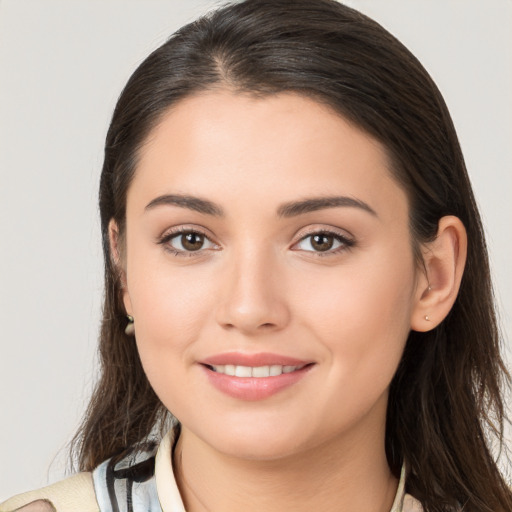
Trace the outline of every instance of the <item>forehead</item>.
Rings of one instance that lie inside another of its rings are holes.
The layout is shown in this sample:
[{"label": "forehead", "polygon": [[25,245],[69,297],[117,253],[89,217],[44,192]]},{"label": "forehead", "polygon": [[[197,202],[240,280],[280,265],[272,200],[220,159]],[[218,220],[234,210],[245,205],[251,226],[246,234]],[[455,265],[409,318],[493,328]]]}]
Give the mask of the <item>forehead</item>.
[{"label": "forehead", "polygon": [[194,95],[179,102],[168,111],[149,135],[141,151],[135,177],[128,198],[143,195],[147,201],[161,193],[191,193],[208,196],[220,202],[228,202],[243,197],[245,202],[261,206],[294,199],[301,195],[332,194],[334,190],[345,195],[362,195],[376,204],[385,203],[394,194],[405,200],[405,195],[392,177],[385,148],[377,141],[325,105],[296,93],[282,93],[262,98],[222,90]]}]

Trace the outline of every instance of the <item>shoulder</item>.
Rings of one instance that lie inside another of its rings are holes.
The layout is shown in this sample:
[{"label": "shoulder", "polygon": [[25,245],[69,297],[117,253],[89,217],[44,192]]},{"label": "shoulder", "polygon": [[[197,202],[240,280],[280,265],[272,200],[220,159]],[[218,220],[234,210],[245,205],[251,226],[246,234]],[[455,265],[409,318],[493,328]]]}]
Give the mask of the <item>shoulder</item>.
[{"label": "shoulder", "polygon": [[96,500],[93,483],[92,474],[87,472],[83,472],[41,489],[20,494],[11,498],[5,502],[0,504],[0,512],[12,512],[16,511],[25,512],[70,512],[74,511],[87,512],[99,512],[99,507]]},{"label": "shoulder", "polygon": [[420,502],[410,495],[406,494],[404,497],[402,508],[402,512],[423,512],[423,508],[420,503]]},{"label": "shoulder", "polygon": [[144,443],[133,448],[123,455],[113,457],[100,464],[91,472],[82,472],[46,487],[14,496],[0,505],[0,512],[88,512],[113,511],[126,512],[134,510],[159,510],[155,481],[155,457],[157,449],[156,443]]}]

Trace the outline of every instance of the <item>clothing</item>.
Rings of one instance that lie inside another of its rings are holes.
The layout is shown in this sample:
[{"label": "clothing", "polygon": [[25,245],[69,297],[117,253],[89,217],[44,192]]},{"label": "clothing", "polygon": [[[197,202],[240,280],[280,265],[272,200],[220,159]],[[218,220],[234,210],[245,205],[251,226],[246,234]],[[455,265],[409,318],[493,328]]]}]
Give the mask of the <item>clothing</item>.
[{"label": "clothing", "polygon": [[[28,505],[38,500],[49,500],[45,502],[38,502],[41,508],[33,509],[38,511],[59,512],[186,512],[174,477],[171,454],[174,443],[174,431],[171,430],[163,439],[158,448],[155,444],[142,447],[120,460],[113,458],[102,463],[91,473],[80,473],[48,487],[16,496],[0,505],[0,512],[12,512],[17,511],[30,512]],[[403,470],[391,512],[422,512],[422,508],[418,501],[404,493],[405,471]]]}]

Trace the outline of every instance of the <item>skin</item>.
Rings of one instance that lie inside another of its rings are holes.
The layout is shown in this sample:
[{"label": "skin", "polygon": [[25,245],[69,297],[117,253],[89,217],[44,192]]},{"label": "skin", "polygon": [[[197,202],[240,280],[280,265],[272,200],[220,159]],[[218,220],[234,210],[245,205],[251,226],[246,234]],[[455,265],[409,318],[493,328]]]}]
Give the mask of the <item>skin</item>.
[{"label": "skin", "polygon": [[[390,511],[398,483],[386,463],[384,440],[388,388],[401,357],[410,329],[428,330],[444,319],[456,297],[465,255],[464,228],[456,218],[443,218],[437,240],[423,249],[427,274],[413,258],[407,196],[391,175],[384,147],[322,104],[290,92],[259,99],[221,89],[184,99],[165,115],[141,151],[138,167],[127,197],[125,246],[119,248],[117,226],[111,222],[111,240],[125,279],[124,301],[127,312],[135,318],[136,342],[148,379],[163,403],[183,423],[174,461],[178,483],[188,511],[275,510],[343,510]],[[315,363],[300,381],[265,400],[247,401],[228,396],[211,386],[199,361],[230,350],[245,353],[272,352]],[[323,208],[291,216],[278,216],[281,205],[307,198],[341,196],[363,202],[372,210],[350,205]],[[217,205],[224,215],[213,215],[153,200],[168,194],[199,197]],[[207,237],[201,249],[184,255],[181,234],[170,237],[176,227],[199,231]],[[332,237],[333,248],[323,252],[312,246],[311,232],[333,232],[351,241],[351,245]]]}]

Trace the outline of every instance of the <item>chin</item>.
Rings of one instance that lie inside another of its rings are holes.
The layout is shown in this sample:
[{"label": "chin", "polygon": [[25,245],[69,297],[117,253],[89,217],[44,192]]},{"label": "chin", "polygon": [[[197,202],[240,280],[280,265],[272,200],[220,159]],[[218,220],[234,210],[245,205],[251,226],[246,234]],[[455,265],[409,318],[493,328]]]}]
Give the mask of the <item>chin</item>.
[{"label": "chin", "polygon": [[308,449],[313,442],[308,442],[306,433],[303,428],[286,427],[282,422],[278,425],[261,420],[246,423],[237,428],[235,424],[228,427],[224,424],[220,424],[208,432],[197,432],[198,437],[204,442],[217,451],[227,456],[248,460],[263,461],[271,461],[286,458]]}]

